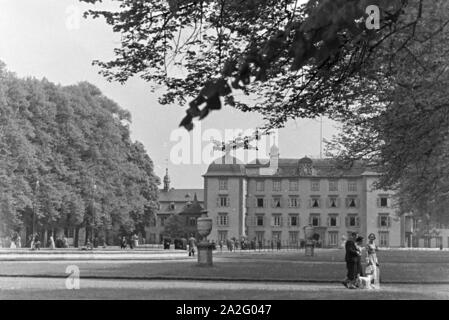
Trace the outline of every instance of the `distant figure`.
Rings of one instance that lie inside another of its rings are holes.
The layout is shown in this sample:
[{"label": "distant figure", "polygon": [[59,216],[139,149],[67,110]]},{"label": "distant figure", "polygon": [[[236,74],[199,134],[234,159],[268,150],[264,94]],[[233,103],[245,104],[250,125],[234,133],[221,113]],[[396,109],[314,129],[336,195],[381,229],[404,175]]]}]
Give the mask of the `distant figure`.
[{"label": "distant figure", "polygon": [[49,243],[49,245],[50,249],[54,250],[55,248],[55,242],[53,236],[50,236]]},{"label": "distant figure", "polygon": [[121,249],[126,249],[127,245],[126,237],[123,236],[121,240]]},{"label": "distant figure", "polygon": [[366,247],[367,251],[367,256],[366,261],[371,272],[372,276],[372,283],[373,288],[378,289],[380,288],[380,277],[379,264],[376,253],[378,249],[377,245],[375,243],[376,236],[372,233],[368,236],[369,242]]},{"label": "distant figure", "polygon": [[196,240],[193,236],[193,235],[189,238],[188,242],[189,246],[189,256],[194,256],[195,254],[195,250]]},{"label": "distant figure", "polygon": [[30,235],[29,237],[30,247],[31,250],[34,250],[34,235]]},{"label": "distant figure", "polygon": [[63,248],[67,248],[69,247],[68,240],[65,236],[65,234],[62,239],[63,247]]},{"label": "distant figure", "polygon": [[16,249],[15,239],[14,235],[12,238],[11,236],[10,244],[10,248],[12,249]]},{"label": "distant figure", "polygon": [[221,240],[219,241],[220,251],[222,251],[223,247],[223,240]]},{"label": "distant figure", "polygon": [[279,239],[277,239],[277,249],[278,251],[281,250],[281,240]]},{"label": "distant figure", "polygon": [[88,250],[93,250],[93,246],[91,240],[89,239],[87,239],[86,248]]},{"label": "distant figure", "polygon": [[17,248],[21,248],[21,239],[20,235],[17,235],[16,242],[16,246]]},{"label": "distant figure", "polygon": [[41,243],[39,239],[39,234],[36,234],[34,238],[34,249],[36,250],[40,250]]},{"label": "distant figure", "polygon": [[128,242],[130,249],[133,249],[134,247],[134,243],[133,236],[131,236],[128,238]]}]

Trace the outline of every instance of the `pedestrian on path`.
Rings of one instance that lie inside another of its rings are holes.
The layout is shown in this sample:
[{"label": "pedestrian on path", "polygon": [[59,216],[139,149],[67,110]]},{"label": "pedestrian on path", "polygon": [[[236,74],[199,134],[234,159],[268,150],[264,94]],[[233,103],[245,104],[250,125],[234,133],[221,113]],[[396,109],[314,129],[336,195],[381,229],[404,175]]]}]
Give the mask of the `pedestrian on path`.
[{"label": "pedestrian on path", "polygon": [[191,237],[189,239],[189,256],[194,256],[195,254],[195,250],[196,240],[193,236],[192,234]]},{"label": "pedestrian on path", "polygon": [[350,289],[354,289],[357,287],[355,286],[357,267],[357,258],[359,257],[359,253],[357,249],[355,241],[357,237],[357,233],[353,232],[350,239],[347,240],[345,244],[345,258],[347,271],[347,275],[345,280],[343,281],[343,285]]},{"label": "pedestrian on path", "polygon": [[373,288],[378,289],[380,289],[380,273],[379,266],[380,266],[378,261],[377,254],[378,248],[375,242],[376,236],[372,232],[368,237],[369,241],[366,247],[367,252],[367,256],[366,260],[368,267],[372,272],[372,283]]}]

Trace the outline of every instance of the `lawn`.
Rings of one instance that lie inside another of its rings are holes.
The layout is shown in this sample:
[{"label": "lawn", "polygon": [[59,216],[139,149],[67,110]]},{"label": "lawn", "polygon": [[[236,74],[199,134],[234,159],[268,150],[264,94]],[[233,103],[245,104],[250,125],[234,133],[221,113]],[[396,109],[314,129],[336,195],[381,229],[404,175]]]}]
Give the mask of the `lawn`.
[{"label": "lawn", "polygon": [[[81,277],[131,278],[168,279],[217,279],[283,281],[302,281],[335,282],[341,281],[346,273],[342,250],[319,250],[314,257],[306,257],[303,251],[251,253],[236,252],[230,253],[216,253],[214,257],[214,266],[210,268],[198,267],[195,260],[185,261],[124,261],[120,262],[112,261],[99,261],[91,262],[87,261],[21,262],[0,262],[0,275],[55,276],[66,277],[65,268],[73,263],[79,267]],[[390,250],[378,252],[381,265],[381,278],[383,283],[449,283],[449,251],[396,251]]]}]

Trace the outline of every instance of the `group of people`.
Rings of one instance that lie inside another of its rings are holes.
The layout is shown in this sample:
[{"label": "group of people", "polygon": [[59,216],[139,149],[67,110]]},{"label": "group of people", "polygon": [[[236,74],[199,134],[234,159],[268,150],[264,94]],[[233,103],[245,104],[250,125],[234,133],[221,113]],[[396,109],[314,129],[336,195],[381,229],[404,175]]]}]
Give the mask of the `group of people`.
[{"label": "group of people", "polygon": [[121,239],[121,249],[126,249],[128,245],[131,248],[129,249],[133,249],[139,246],[139,236],[138,238],[137,234],[134,234],[128,238],[125,236],[124,235]]},{"label": "group of people", "polygon": [[[364,247],[363,243],[364,238],[356,233],[352,233],[351,238],[346,241],[345,246],[345,252],[346,250],[345,258],[347,270],[347,274],[346,278],[343,282],[344,286],[350,289],[354,289],[358,288],[363,289],[379,289],[380,276],[379,265],[376,252],[377,252],[377,247],[375,243],[376,236],[372,233],[368,236],[369,243]],[[364,270],[362,263],[362,259],[363,251],[366,251],[366,267]]]}]

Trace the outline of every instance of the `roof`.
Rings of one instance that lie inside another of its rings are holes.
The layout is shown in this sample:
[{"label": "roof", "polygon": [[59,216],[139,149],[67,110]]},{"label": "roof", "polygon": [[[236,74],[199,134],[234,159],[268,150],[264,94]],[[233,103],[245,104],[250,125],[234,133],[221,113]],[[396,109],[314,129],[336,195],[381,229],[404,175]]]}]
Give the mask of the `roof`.
[{"label": "roof", "polygon": [[185,205],[183,209],[179,214],[180,215],[201,215],[201,214],[204,209],[199,202],[197,198],[196,193],[192,202]]},{"label": "roof", "polygon": [[[346,177],[368,175],[375,174],[375,170],[362,161],[356,161],[350,165],[345,165],[334,159],[329,158],[323,159],[305,157],[301,158],[280,158],[278,161],[278,167],[279,169],[276,175],[282,177],[301,176],[300,166],[311,164],[312,166],[313,172],[311,176],[334,177]],[[225,176],[238,175],[255,177],[261,174],[254,172],[254,169],[261,168],[266,168],[270,166],[270,159],[257,159],[245,165],[237,164],[231,164],[227,163],[223,164],[219,164],[215,162],[209,166],[208,170],[205,176]]]},{"label": "roof", "polygon": [[224,155],[224,156],[217,159],[210,164],[206,173],[205,176],[243,176],[246,174],[245,165],[240,161],[234,157],[233,157],[228,154]]},{"label": "roof", "polygon": [[[194,198],[195,194],[197,195],[197,198],[199,202],[204,202],[204,190],[202,189],[176,189],[172,188],[167,192],[162,189],[159,192],[159,202],[187,202],[190,196],[190,200],[191,202]],[[189,197],[186,196],[188,195]]]}]

